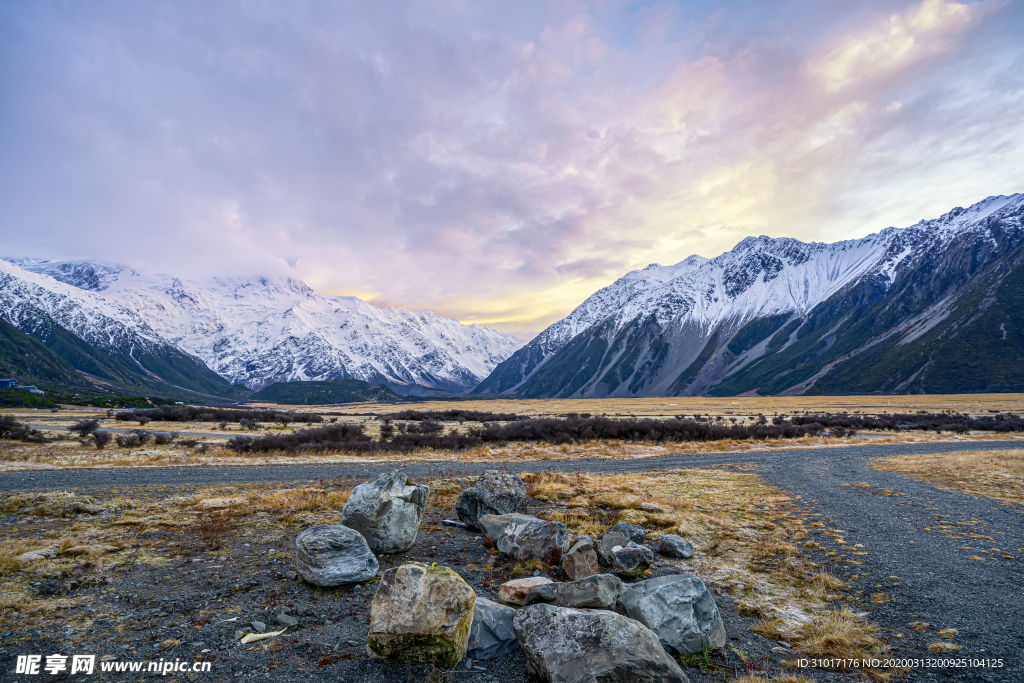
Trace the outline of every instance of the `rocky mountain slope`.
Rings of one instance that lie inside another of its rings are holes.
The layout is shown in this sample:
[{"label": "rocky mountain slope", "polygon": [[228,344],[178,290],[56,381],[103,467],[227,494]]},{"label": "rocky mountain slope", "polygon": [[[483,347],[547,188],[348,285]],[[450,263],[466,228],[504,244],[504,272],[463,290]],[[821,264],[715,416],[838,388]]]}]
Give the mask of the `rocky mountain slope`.
[{"label": "rocky mountain slope", "polygon": [[554,324],[496,368],[474,393],[517,395],[527,397],[776,394],[888,392],[1018,391],[1024,389],[1024,276],[1020,267],[1024,254],[1024,194],[994,197],[905,229],[890,228],[864,238],[828,244],[802,242],[788,238],[750,237],[715,259],[693,256],[674,266],[655,265],[630,273],[589,298],[566,318]]},{"label": "rocky mountain slope", "polygon": [[402,394],[468,391],[521,345],[515,339],[479,325],[464,326],[456,320],[427,311],[379,309],[354,297],[321,296],[296,278],[216,278],[200,282],[164,275],[146,274],[122,267],[86,262],[56,262],[22,259],[13,263],[37,277],[46,277],[130,313],[137,323],[199,360],[230,383],[258,389],[280,381],[359,379],[375,384],[386,384]]}]

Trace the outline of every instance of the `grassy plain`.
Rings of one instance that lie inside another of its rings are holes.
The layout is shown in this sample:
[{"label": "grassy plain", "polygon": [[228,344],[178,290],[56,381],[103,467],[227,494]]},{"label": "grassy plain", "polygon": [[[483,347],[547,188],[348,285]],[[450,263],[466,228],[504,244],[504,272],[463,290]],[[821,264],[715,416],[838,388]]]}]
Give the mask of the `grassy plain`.
[{"label": "grassy plain", "polygon": [[873,461],[870,465],[875,469],[909,475],[948,490],[955,490],[971,495],[986,497],[1024,506],[1024,453],[1013,450],[980,450],[890,457]]},{"label": "grassy plain", "polygon": [[[926,411],[935,412],[950,410],[979,414],[1004,411],[1024,412],[1024,394],[954,394],[950,395],[890,395],[759,397],[676,397],[585,399],[467,399],[424,401],[396,404],[357,403],[299,408],[312,412],[385,414],[408,410],[433,411],[456,409],[516,413],[526,415],[553,415],[572,412],[586,412],[599,415],[672,416],[681,414],[744,415],[827,411],[836,412],[844,411],[865,413]],[[296,407],[271,404],[251,404],[255,407],[287,409]]]}]

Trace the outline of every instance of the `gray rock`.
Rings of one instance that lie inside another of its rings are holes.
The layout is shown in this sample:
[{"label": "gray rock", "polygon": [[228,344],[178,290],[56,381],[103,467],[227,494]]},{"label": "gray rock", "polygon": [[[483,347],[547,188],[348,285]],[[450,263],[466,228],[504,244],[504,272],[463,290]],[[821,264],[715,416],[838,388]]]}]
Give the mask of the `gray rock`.
[{"label": "gray rock", "polygon": [[624,588],[622,581],[616,575],[604,573],[595,575],[571,582],[552,584],[556,594],[555,604],[561,607],[603,609],[614,609]]},{"label": "gray rock", "polygon": [[599,610],[579,610],[541,604],[520,609],[513,618],[513,627],[526,656],[527,671],[551,683],[690,683],[678,664],[665,653],[654,633],[638,622],[611,611]]},{"label": "gray rock", "polygon": [[234,635],[234,640],[240,640],[247,634],[252,632],[252,629],[248,627],[244,627],[235,630]]},{"label": "gray rock", "polygon": [[539,576],[513,580],[502,584],[498,588],[499,600],[507,604],[522,605],[524,599],[531,589],[539,585],[552,583],[551,579],[545,576]]},{"label": "gray rock", "polygon": [[571,580],[576,580],[597,574],[600,570],[598,559],[593,540],[586,536],[580,536],[563,558],[562,567]]},{"label": "gray rock", "polygon": [[671,557],[687,559],[692,557],[694,551],[693,547],[687,540],[680,536],[673,534],[665,534],[661,540],[659,548],[659,553],[666,556]]},{"label": "gray rock", "polygon": [[262,633],[266,631],[266,627],[265,623],[257,621],[253,621],[251,624],[253,630],[257,633]]},{"label": "gray rock", "polygon": [[507,525],[513,522],[523,522],[531,520],[542,521],[532,515],[514,514],[506,514],[504,515],[483,515],[478,520],[478,525],[480,529],[491,541],[496,543],[498,539]]},{"label": "gray rock", "polygon": [[539,585],[530,588],[523,600],[521,605],[526,606],[537,603],[554,603],[556,599],[556,586],[559,585],[552,582]]},{"label": "gray rock", "polygon": [[488,661],[509,654],[518,648],[518,642],[512,624],[512,618],[515,612],[512,608],[499,604],[478,596],[475,603],[473,620],[470,632],[466,656],[471,659]]},{"label": "gray rock", "polygon": [[374,577],[378,570],[378,562],[362,535],[349,527],[341,525],[322,525],[312,527],[301,532],[296,539],[296,563],[298,571],[306,581],[319,586],[335,586],[366,581]]},{"label": "gray rock", "polygon": [[296,617],[283,613],[279,613],[274,616],[275,623],[287,628],[299,626],[299,621]]},{"label": "gray rock", "polygon": [[394,553],[408,550],[414,544],[422,516],[427,504],[429,487],[415,484],[401,470],[395,469],[380,476],[374,481],[361,484],[354,489],[342,511],[340,523],[363,534],[370,549],[377,553]]},{"label": "gray rock", "polygon": [[646,531],[641,527],[628,522],[623,521],[617,523],[611,528],[610,532],[616,532],[623,533],[631,541],[638,544],[642,544],[646,536]]},{"label": "gray rock", "polygon": [[293,581],[297,579],[298,575],[296,572],[292,571],[288,571],[285,575],[286,579]]},{"label": "gray rock", "polygon": [[447,567],[430,566],[420,563],[409,563],[385,571],[371,603],[368,651],[372,657],[405,664],[432,663],[449,669],[465,658],[476,598],[474,590],[455,572]]},{"label": "gray rock", "polygon": [[479,529],[479,518],[485,515],[501,515],[527,512],[527,493],[521,478],[513,472],[503,472],[496,470],[488,470],[478,478],[474,485],[462,491],[455,506],[458,517],[471,528]]},{"label": "gray rock", "polygon": [[617,546],[624,546],[631,541],[623,532],[611,531],[602,536],[595,547],[601,565],[610,566],[612,563],[611,549]]},{"label": "gray rock", "polygon": [[570,535],[566,526],[559,522],[550,522],[537,519],[527,519],[525,520],[513,520],[506,524],[495,540],[495,545],[499,551],[521,561],[538,559],[548,564],[556,565],[560,563],[563,555],[570,549]]},{"label": "gray rock", "polygon": [[691,575],[672,575],[646,580],[627,587],[619,598],[619,603],[628,616],[642,623],[656,633],[663,646],[668,653],[695,654],[709,648],[713,649],[722,648],[726,643],[724,624],[717,606],[701,579]]},{"label": "gray rock", "polygon": [[647,547],[630,541],[624,546],[616,546],[611,549],[612,563],[612,570],[621,577],[628,579],[636,579],[642,576],[654,561],[654,552]]}]

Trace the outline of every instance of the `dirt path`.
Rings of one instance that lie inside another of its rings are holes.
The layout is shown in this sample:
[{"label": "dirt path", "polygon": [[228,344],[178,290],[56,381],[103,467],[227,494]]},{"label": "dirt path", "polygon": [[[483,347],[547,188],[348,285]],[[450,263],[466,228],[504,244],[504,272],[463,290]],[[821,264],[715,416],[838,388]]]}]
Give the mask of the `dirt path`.
[{"label": "dirt path", "polygon": [[[889,639],[896,657],[934,661],[946,658],[1003,661],[1003,668],[917,668],[905,680],[974,681],[1024,681],[1024,662],[1019,655],[1024,642],[1024,586],[1021,581],[1024,540],[1024,509],[954,492],[944,491],[906,476],[876,471],[866,465],[870,459],[894,455],[968,450],[1022,448],[1024,444],[971,442],[962,444],[852,446],[844,448],[615,460],[598,460],[507,463],[517,471],[582,470],[598,474],[627,471],[652,471],[721,464],[753,462],[770,483],[797,494],[809,512],[820,513],[828,525],[843,530],[847,546],[863,545],[853,564],[817,558],[850,584],[855,603],[894,636]],[[386,465],[367,466],[284,466],[212,468],[81,469],[8,473],[0,475],[1,491],[179,484],[207,484],[331,479],[340,475],[362,481],[386,469]],[[441,471],[437,465],[404,466],[412,477],[423,478],[445,474],[472,474],[496,466],[492,463],[463,463]],[[964,649],[944,655],[927,652],[927,646],[940,641],[938,629],[954,628],[959,632],[948,641]],[[912,623],[930,623],[924,630],[911,630]]]}]

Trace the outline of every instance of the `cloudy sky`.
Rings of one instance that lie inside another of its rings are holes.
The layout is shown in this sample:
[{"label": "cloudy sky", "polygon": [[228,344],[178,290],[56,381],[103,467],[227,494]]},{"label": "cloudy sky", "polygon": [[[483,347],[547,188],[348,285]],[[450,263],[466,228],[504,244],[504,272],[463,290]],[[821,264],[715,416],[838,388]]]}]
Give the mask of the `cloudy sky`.
[{"label": "cloudy sky", "polygon": [[698,2],[318,2],[299,0],[37,2],[0,4],[0,256],[95,259],[192,276],[223,274],[295,274],[322,293],[354,294],[380,305],[425,308],[508,331],[540,330],[632,268],[679,262],[689,254],[717,255],[751,233],[832,241],[917,222],[992,195],[1024,191],[1024,11],[1021,0]]}]

